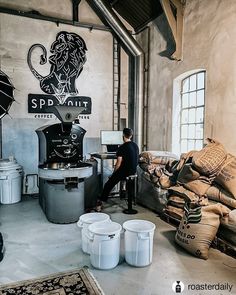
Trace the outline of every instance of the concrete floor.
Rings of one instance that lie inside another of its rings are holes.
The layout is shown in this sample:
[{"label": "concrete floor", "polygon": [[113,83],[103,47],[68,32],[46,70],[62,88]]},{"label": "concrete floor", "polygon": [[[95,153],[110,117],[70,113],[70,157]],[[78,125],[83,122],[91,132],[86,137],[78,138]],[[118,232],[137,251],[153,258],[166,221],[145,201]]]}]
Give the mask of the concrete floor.
[{"label": "concrete floor", "polygon": [[[57,272],[73,269],[87,265],[104,291],[106,295],[168,295],[173,294],[172,285],[178,279],[186,285],[183,294],[236,294],[236,260],[214,249],[210,249],[209,259],[206,261],[193,257],[177,246],[174,242],[175,229],[159,219],[156,214],[138,206],[139,214],[130,216],[123,214],[121,208],[113,203],[105,211],[110,214],[112,220],[121,224],[128,219],[146,219],[156,224],[154,239],[153,261],[150,266],[142,268],[131,267],[123,261],[116,268],[107,271],[94,269],[90,263],[89,255],[82,253],[80,235],[76,224],[60,225],[48,222],[36,199],[27,196],[21,203],[0,206],[0,230],[3,235],[6,250],[4,258],[0,265],[0,284],[29,279]],[[192,291],[188,290],[188,284],[227,284],[233,285],[231,292],[227,290],[221,291]]]}]

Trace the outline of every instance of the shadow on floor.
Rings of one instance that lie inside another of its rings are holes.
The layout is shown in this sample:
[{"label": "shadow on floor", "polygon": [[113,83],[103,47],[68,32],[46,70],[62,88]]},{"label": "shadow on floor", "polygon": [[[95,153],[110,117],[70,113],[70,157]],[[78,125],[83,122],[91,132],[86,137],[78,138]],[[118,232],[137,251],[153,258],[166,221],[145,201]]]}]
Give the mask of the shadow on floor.
[{"label": "shadow on floor", "polygon": [[185,250],[181,247],[175,242],[175,238],[176,230],[169,230],[167,231],[161,231],[160,234],[162,234],[170,243],[175,249],[177,253],[183,256],[188,256],[191,255],[187,253],[186,250]]}]

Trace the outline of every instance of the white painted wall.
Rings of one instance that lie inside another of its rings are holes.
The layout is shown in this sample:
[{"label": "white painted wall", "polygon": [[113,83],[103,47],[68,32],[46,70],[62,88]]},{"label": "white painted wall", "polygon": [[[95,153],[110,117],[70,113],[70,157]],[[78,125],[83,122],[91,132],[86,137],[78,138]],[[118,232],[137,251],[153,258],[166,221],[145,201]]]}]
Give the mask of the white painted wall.
[{"label": "white painted wall", "polygon": [[[5,116],[2,121],[3,127],[3,141],[2,145],[3,159],[13,154],[19,163],[23,166],[25,173],[37,173],[38,157],[38,140],[35,131],[40,126],[57,122],[57,119],[35,119],[33,114],[29,114],[27,108],[28,93],[45,94],[40,90],[39,82],[33,75],[28,66],[27,61],[27,54],[31,45],[38,43],[44,45],[50,55],[49,49],[58,32],[63,31],[73,32],[79,35],[84,39],[88,49],[87,54],[87,62],[85,63],[83,71],[77,80],[79,95],[92,97],[92,112],[89,119],[81,119],[80,122],[82,127],[87,131],[84,142],[84,152],[86,153],[95,151],[101,148],[99,138],[101,129],[112,129],[112,104],[113,100],[112,83],[112,35],[108,32],[97,30],[92,30],[66,25],[57,25],[51,22],[0,13],[0,69],[9,76],[15,88],[15,98],[17,102],[13,103],[9,113],[11,117]],[[72,10],[70,0],[50,1],[11,1],[9,6],[9,1],[0,1],[0,5],[15,8],[31,10],[32,9],[38,10],[42,13],[53,16],[64,17],[70,19]],[[99,23],[98,18],[87,4],[83,0],[80,12],[84,20],[96,23]],[[49,75],[49,66],[44,65],[37,67],[42,75]],[[39,64],[36,51],[34,56],[35,60],[35,64]],[[86,20],[86,13],[88,13],[88,19]],[[38,50],[38,58],[41,53]]]},{"label": "white painted wall", "polygon": [[[73,13],[72,6],[72,1],[70,0],[39,0],[41,1],[35,0],[0,0],[0,6],[3,7],[7,7],[11,9],[14,9],[28,12],[33,10],[37,11],[42,15],[55,17],[72,20],[72,11]],[[85,0],[81,1],[85,2]]]},{"label": "white painted wall", "polygon": [[166,29],[167,22],[164,15],[161,16],[152,23],[150,27],[151,40],[150,45],[150,71],[149,94],[148,145],[148,149],[153,150],[171,150],[172,128],[172,117],[173,83],[174,79],[186,72],[196,69],[202,68],[206,70],[206,94],[205,129],[204,131],[205,137],[212,137],[217,139],[224,144],[227,150],[232,153],[236,154],[236,140],[233,129],[235,124],[236,112],[236,37],[236,0],[187,0],[186,4],[184,20],[183,51],[183,61],[173,61],[160,55],[165,55],[165,51],[172,46],[171,33]]}]

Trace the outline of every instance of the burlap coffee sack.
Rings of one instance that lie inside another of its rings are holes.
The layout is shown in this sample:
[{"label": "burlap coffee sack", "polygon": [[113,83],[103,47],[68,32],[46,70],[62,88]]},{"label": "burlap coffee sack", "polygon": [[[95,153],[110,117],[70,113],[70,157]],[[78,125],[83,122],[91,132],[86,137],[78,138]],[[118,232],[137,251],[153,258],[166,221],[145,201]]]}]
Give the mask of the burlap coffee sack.
[{"label": "burlap coffee sack", "polygon": [[152,158],[151,163],[161,165],[165,165],[170,162],[174,161],[176,159],[168,158],[170,157],[160,156],[156,156],[152,155]]},{"label": "burlap coffee sack", "polygon": [[158,166],[156,166],[154,173],[159,179],[163,173],[163,171],[162,167]]},{"label": "burlap coffee sack", "polygon": [[178,157],[175,155],[169,152],[161,151],[143,151],[139,156],[139,162],[150,164],[165,165],[170,161],[173,161],[177,159]]},{"label": "burlap coffee sack", "polygon": [[201,196],[205,195],[206,191],[208,190],[211,185],[211,184],[208,183],[199,179],[199,180],[190,181],[182,184],[185,188],[193,192],[197,195]]},{"label": "burlap coffee sack", "polygon": [[173,186],[169,188],[168,191],[170,195],[177,195],[183,197],[186,202],[190,203],[197,203],[199,200],[199,196],[198,196],[194,193],[190,191],[182,186]]},{"label": "burlap coffee sack", "polygon": [[234,196],[235,200],[236,198],[236,157],[230,154],[227,154],[227,157],[219,173],[215,179],[215,183],[216,182],[219,184]]},{"label": "burlap coffee sack", "polygon": [[184,165],[180,171],[177,179],[177,183],[183,186],[189,190],[200,196],[205,194],[211,183],[210,179],[204,176],[201,176],[199,172],[195,169],[191,163],[188,163]]},{"label": "burlap coffee sack", "polygon": [[233,195],[226,191],[222,188],[219,186],[218,186],[213,185],[209,187],[206,193],[206,196],[211,200],[213,200],[221,203],[231,208],[236,208],[236,201],[233,196]]},{"label": "burlap coffee sack", "polygon": [[176,170],[180,171],[185,164],[189,162],[192,163],[192,158],[195,153],[199,151],[192,150],[186,153],[181,154],[180,159],[177,165],[176,166]]},{"label": "burlap coffee sack", "polygon": [[166,213],[172,217],[177,218],[175,219],[181,220],[183,217],[184,213],[184,209],[175,207],[173,206],[167,205],[164,211]]},{"label": "burlap coffee sack", "polygon": [[200,173],[196,170],[192,164],[193,163],[188,163],[183,165],[178,175],[177,181],[181,183],[184,183],[198,179],[200,177]]},{"label": "burlap coffee sack", "polygon": [[151,161],[152,157],[150,152],[142,152],[139,156],[139,163],[142,163],[151,164]]},{"label": "burlap coffee sack", "polygon": [[208,138],[207,140],[209,143],[201,150],[193,154],[192,162],[194,166],[200,173],[201,174],[209,176],[216,176],[221,168],[226,158],[227,154],[227,153],[222,144],[215,140],[211,139]]},{"label": "burlap coffee sack", "polygon": [[227,215],[221,219],[221,224],[225,226],[229,229],[235,234],[236,234],[236,209],[235,209],[231,211],[230,211],[228,215]]},{"label": "burlap coffee sack", "polygon": [[200,196],[199,199],[198,204],[201,206],[206,206],[210,204],[208,198],[205,196]]},{"label": "burlap coffee sack", "polygon": [[167,205],[173,206],[174,207],[181,208],[183,209],[185,204],[185,200],[182,197],[174,195],[172,195],[168,197]]},{"label": "burlap coffee sack", "polygon": [[173,184],[170,179],[170,177],[163,173],[159,179],[159,181],[161,188],[165,189],[170,188]]},{"label": "burlap coffee sack", "polygon": [[220,218],[229,213],[230,211],[227,207],[219,203],[217,204],[203,207],[199,207],[192,209],[185,208],[183,217],[177,230],[175,238],[176,242],[185,249],[189,252],[200,258],[204,259],[208,259],[208,252],[211,244],[217,233],[220,223]]},{"label": "burlap coffee sack", "polygon": [[139,163],[139,167],[143,170],[149,173],[149,174],[153,174],[155,172],[156,166],[157,165],[144,163]]},{"label": "burlap coffee sack", "polygon": [[[184,208],[184,206],[186,202],[184,198],[180,196],[176,195],[170,195],[168,198],[168,202],[167,204],[172,206],[180,208]],[[197,204],[201,206],[205,206],[209,205],[209,202],[207,197],[203,196],[201,196],[198,201]]]},{"label": "burlap coffee sack", "polygon": [[168,176],[172,176],[172,173],[170,172],[166,169],[164,169],[166,168],[160,165],[157,165],[155,168],[154,174],[158,177],[160,177],[164,174]]},{"label": "burlap coffee sack", "polygon": [[181,196],[172,194],[173,195],[169,195],[168,198],[168,202],[170,200],[177,203],[184,204],[185,204],[185,199],[182,197]]}]

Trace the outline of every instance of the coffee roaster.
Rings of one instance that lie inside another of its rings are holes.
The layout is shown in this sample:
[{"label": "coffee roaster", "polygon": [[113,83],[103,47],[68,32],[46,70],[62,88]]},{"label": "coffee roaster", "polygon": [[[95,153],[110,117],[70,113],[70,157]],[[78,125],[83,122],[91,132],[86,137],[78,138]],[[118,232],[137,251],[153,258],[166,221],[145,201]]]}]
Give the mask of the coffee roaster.
[{"label": "coffee roaster", "polygon": [[78,107],[58,106],[50,107],[50,112],[53,112],[61,122],[51,125],[43,126],[36,130],[39,140],[39,203],[49,221],[56,223],[69,223],[78,221],[80,215],[84,213],[84,180],[92,175],[93,171],[92,165],[83,161],[83,139],[86,132],[83,128],[79,126],[78,115],[82,112],[84,108]]}]

